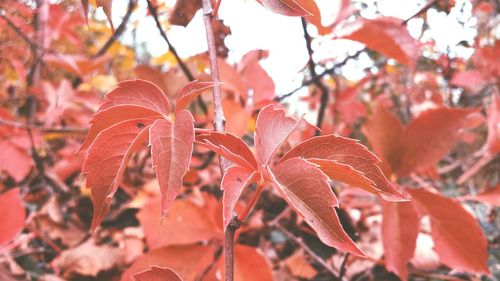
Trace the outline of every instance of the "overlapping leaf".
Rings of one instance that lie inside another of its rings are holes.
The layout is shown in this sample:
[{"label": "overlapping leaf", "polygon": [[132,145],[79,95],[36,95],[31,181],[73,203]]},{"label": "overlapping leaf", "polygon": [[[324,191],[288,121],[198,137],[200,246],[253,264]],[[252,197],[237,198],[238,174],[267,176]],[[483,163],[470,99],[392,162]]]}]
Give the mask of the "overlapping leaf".
[{"label": "overlapping leaf", "polygon": [[163,267],[151,266],[150,269],[138,273],[134,275],[133,276],[134,280],[139,281],[182,281],[182,280],[176,272],[171,269],[167,267]]},{"label": "overlapping leaf", "polygon": [[288,16],[306,16],[311,15],[313,11],[313,7],[317,8],[314,10],[320,11],[313,0],[255,0],[263,6],[268,9],[276,13]]},{"label": "overlapping leaf", "polygon": [[[356,174],[357,178],[365,177],[373,182],[372,186],[363,185],[357,186],[365,189],[370,192],[377,194],[390,201],[403,201],[407,200],[391,183],[385,176],[379,166],[381,162],[376,155],[370,152],[367,148],[360,144],[355,140],[333,135],[325,135],[311,138],[294,147],[281,158],[280,163],[288,159],[296,157],[302,157],[306,159],[310,158],[332,160],[342,164],[352,166],[352,174]],[[334,180],[342,180],[342,178],[334,178]]]},{"label": "overlapping leaf", "polygon": [[387,270],[392,271],[403,280],[407,280],[408,275],[407,264],[409,260],[413,257],[416,245],[417,236],[419,232],[420,218],[415,209],[412,202],[402,202],[398,203],[388,202],[382,202],[382,213],[383,217],[382,224],[382,237],[384,249],[385,263]]},{"label": "overlapping leaf", "polygon": [[429,215],[431,226],[431,234],[433,238],[436,250],[443,264],[458,270],[488,274],[489,272],[487,265],[488,257],[488,243],[478,223],[471,214],[464,209],[459,203],[451,199],[438,194],[432,193],[423,189],[408,189],[420,215]]},{"label": "overlapping leaf", "polygon": [[21,199],[20,192],[19,188],[15,188],[10,190],[5,193],[0,195],[0,225],[2,229],[0,232],[0,248],[8,243],[16,237],[23,229],[26,217],[26,212]]},{"label": "overlapping leaf", "polygon": [[[144,80],[135,79],[120,82],[117,87],[106,95],[106,101],[93,117],[90,130],[80,149],[88,149],[84,165],[83,171],[87,176],[87,187],[91,188],[94,205],[93,230],[97,227],[108,211],[111,199],[119,185],[124,171],[132,154],[143,147],[149,141],[152,150],[153,166],[158,175],[162,197],[162,205],[161,212],[163,216],[174,200],[182,185],[182,179],[189,166],[191,157],[194,138],[194,127],[192,114],[185,110],[176,110],[176,119],[173,123],[167,119],[170,112],[170,106],[167,97],[156,85]],[[208,85],[194,82],[187,85],[187,89],[182,89],[180,93],[187,93],[192,96],[192,92],[204,89]]]},{"label": "overlapping leaf", "polygon": [[347,24],[340,29],[334,38],[340,38],[353,40],[364,44],[369,48],[381,53],[388,57],[393,58],[399,62],[408,66],[413,67],[416,65],[420,52],[419,42],[411,36],[402,21],[395,18],[388,17],[371,20],[361,18],[353,22]]},{"label": "overlapping leaf", "polygon": [[390,166],[392,172],[400,176],[405,176],[412,172],[421,170],[429,167],[433,165],[447,153],[451,149],[466,118],[475,109],[457,109],[444,107],[427,110],[411,121],[409,125],[405,128],[394,115],[383,106],[379,104],[376,108],[373,115],[364,126],[363,131],[374,148]]}]

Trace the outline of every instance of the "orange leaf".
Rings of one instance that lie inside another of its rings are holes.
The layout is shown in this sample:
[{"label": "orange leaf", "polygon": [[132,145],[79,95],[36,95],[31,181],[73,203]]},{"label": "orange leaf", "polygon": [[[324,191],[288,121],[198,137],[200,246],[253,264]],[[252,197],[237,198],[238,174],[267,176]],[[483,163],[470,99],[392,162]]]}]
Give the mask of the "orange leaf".
[{"label": "orange leaf", "polygon": [[431,226],[431,234],[433,238],[436,250],[443,264],[460,271],[483,273],[488,274],[489,272],[487,265],[488,257],[488,243],[478,223],[471,214],[464,209],[459,203],[451,199],[438,194],[432,193],[423,189],[408,189],[418,212],[422,215],[429,215]]},{"label": "orange leaf", "polygon": [[210,216],[206,211],[204,206],[199,206],[187,200],[176,200],[167,214],[160,223],[160,200],[152,200],[145,205],[140,211],[137,216],[144,231],[148,246],[152,249],[158,248],[162,246],[191,244],[212,239],[221,233],[217,226],[211,220]]},{"label": "orange leaf", "polygon": [[174,25],[180,25],[186,27],[191,21],[195,15],[198,10],[202,8],[202,4],[201,0],[177,0],[173,9],[170,13],[169,18],[169,22]]},{"label": "orange leaf", "polygon": [[219,83],[211,82],[204,82],[192,81],[187,84],[179,91],[176,102],[175,107],[175,112],[176,114],[181,110],[186,108],[188,104],[194,100],[197,97],[202,94],[204,90],[214,87]]},{"label": "orange leaf", "polygon": [[385,176],[379,166],[380,162],[376,155],[372,153],[364,146],[360,144],[355,140],[333,135],[325,135],[311,138],[294,147],[283,156],[279,163],[294,157],[315,158],[320,159],[333,160],[341,164],[349,165],[354,169],[364,174],[364,176],[375,183],[375,188],[366,189],[373,193],[378,194],[383,198],[390,201],[407,201],[406,197],[401,194],[391,183]]},{"label": "orange leaf", "polygon": [[285,111],[281,109],[275,109],[274,105],[269,105],[262,109],[259,113],[256,124],[255,141],[255,145],[257,152],[257,159],[260,164],[269,164],[277,150],[281,146],[296,127],[297,127],[300,122],[290,117],[285,116]]},{"label": "orange leaf", "polygon": [[134,274],[132,277],[133,277],[135,281],[182,281],[182,280],[176,272],[171,269],[166,267],[164,268],[155,266],[151,266],[148,270]]},{"label": "orange leaf", "polygon": [[138,258],[121,276],[121,281],[130,281],[133,275],[148,269],[152,265],[171,268],[173,270],[185,281],[194,281],[199,279],[207,268],[213,263],[214,253],[215,249],[211,246],[197,245],[188,245],[184,246],[168,246],[156,249],[149,252]]},{"label": "orange leaf", "polygon": [[334,207],[338,206],[338,202],[327,181],[328,177],[324,173],[319,170],[317,166],[300,158],[292,158],[282,162],[268,173],[275,177],[272,178],[274,187],[278,190],[284,199],[300,214],[304,217],[306,222],[317,232],[318,236],[322,242],[331,247],[335,247],[341,250],[352,253],[359,256],[364,256],[364,254],[354,243],[344,230],[340,222]]},{"label": "orange leaf", "polygon": [[14,188],[0,195],[0,227],[3,231],[0,231],[0,248],[8,243],[13,239],[21,232],[24,227],[26,216],[26,212],[21,199],[20,192],[19,188]]},{"label": "orange leaf", "polygon": [[261,5],[275,13],[276,13],[288,16],[301,16],[299,17],[311,15],[312,10],[311,12],[306,9],[312,5],[310,2],[314,3],[313,0],[257,0]]},{"label": "orange leaf", "polygon": [[244,188],[250,184],[251,184],[258,172],[250,170],[246,168],[238,166],[233,166],[226,170],[221,183],[221,187],[224,191],[223,196],[223,204],[224,208],[223,215],[223,226],[225,230],[233,215],[234,209],[239,198]]},{"label": "orange leaf", "polygon": [[182,186],[182,180],[190,164],[194,138],[194,122],[193,117],[188,110],[183,110],[178,113],[174,124],[165,119],[159,119],[154,122],[150,129],[150,141],[153,167],[155,171],[160,185],[161,197],[161,216],[164,217],[167,211],[173,203],[177,194]]},{"label": "orange leaf", "polygon": [[384,249],[385,260],[385,264],[388,271],[392,271],[404,281],[408,280],[407,262],[413,257],[415,250],[417,237],[419,232],[420,218],[411,202],[403,202],[395,203],[382,201],[382,213],[383,217],[382,224],[382,237]]},{"label": "orange leaf", "polygon": [[346,24],[337,33],[334,38],[339,39],[348,39],[365,44],[368,48],[372,49],[388,57],[393,58],[399,62],[413,68],[416,64],[420,54],[420,49],[418,41],[413,38],[409,33],[405,25],[403,25],[401,20],[389,17],[370,20],[361,18],[351,23]]}]

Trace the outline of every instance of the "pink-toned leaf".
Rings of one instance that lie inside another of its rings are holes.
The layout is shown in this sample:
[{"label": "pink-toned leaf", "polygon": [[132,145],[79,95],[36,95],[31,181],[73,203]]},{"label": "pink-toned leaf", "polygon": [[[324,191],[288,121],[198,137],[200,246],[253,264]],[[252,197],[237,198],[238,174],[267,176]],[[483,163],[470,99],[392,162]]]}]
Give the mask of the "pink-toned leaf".
[{"label": "pink-toned leaf", "polygon": [[182,281],[182,280],[176,272],[169,268],[165,267],[163,267],[151,266],[148,270],[141,272],[137,273],[132,276],[135,281]]},{"label": "pink-toned leaf", "polygon": [[401,149],[401,139],[404,131],[404,127],[394,114],[393,114],[383,105],[379,103],[376,106],[372,115],[365,124],[362,129],[363,133],[367,136],[369,142],[375,151],[390,167],[392,171],[397,171],[400,165],[400,157],[403,152]]},{"label": "pink-toned leaf", "polygon": [[92,116],[92,120],[90,122],[91,126],[83,143],[79,149],[79,151],[83,151],[89,147],[101,131],[112,126],[113,125],[123,121],[128,120],[140,118],[147,118],[154,119],[161,118],[161,114],[148,108],[142,106],[130,105],[117,105],[99,111]]},{"label": "pink-toned leaf", "polygon": [[0,232],[0,248],[7,244],[17,236],[21,232],[24,227],[26,216],[26,212],[21,199],[20,192],[19,188],[14,188],[0,195],[0,229],[3,229]]},{"label": "pink-toned leaf", "polygon": [[360,42],[364,44],[369,48],[381,53],[388,57],[393,58],[399,62],[410,67],[415,67],[420,53],[419,42],[410,35],[405,25],[403,25],[401,20],[390,17],[386,17],[372,20],[361,18],[353,22],[347,24],[342,27],[334,37],[338,39],[342,38]]},{"label": "pink-toned leaf", "polygon": [[260,104],[273,99],[275,95],[275,85],[272,79],[262,67],[259,62],[262,59],[268,57],[268,51],[260,50],[253,50],[243,56],[239,65],[238,66],[238,71],[241,75],[245,83],[247,83],[253,91],[253,97],[252,95],[253,104],[258,106]]},{"label": "pink-toned leaf", "polygon": [[[406,197],[399,192],[386,177],[379,166],[381,162],[376,155],[371,152],[364,146],[358,143],[356,140],[332,135],[314,137],[305,141],[294,147],[281,158],[280,163],[286,160],[294,157],[313,158],[333,160],[339,163],[351,166],[354,169],[364,174],[364,176],[374,182],[377,189],[376,193],[386,200],[393,201],[407,201]],[[373,188],[367,191],[373,192]]]},{"label": "pink-toned leaf", "polygon": [[352,166],[340,163],[334,160],[329,160],[314,158],[308,158],[307,161],[316,164],[330,179],[339,181],[355,187],[359,187],[373,192],[377,192],[378,190],[376,187],[374,182],[365,176],[361,171],[355,170]]},{"label": "pink-toned leaf", "polygon": [[100,132],[89,148],[87,152],[82,171],[87,176],[86,183],[87,188],[91,188],[94,207],[94,211],[92,229],[95,229],[100,223],[109,210],[110,202],[113,195],[116,191],[131,155],[142,147],[147,140],[149,126],[153,120],[141,118],[129,120],[118,123]]},{"label": "pink-toned leaf", "polygon": [[301,16],[299,17],[311,15],[312,11],[308,10],[314,4],[315,6],[314,0],[257,0],[261,5],[275,13],[276,13],[288,16]]},{"label": "pink-toned leaf", "polygon": [[167,246],[155,249],[138,258],[121,276],[121,281],[130,281],[132,276],[137,273],[147,270],[151,266],[156,266],[167,267],[173,270],[185,281],[194,281],[199,279],[205,271],[213,262],[215,249],[213,246],[199,245],[193,244],[195,245],[175,246]]},{"label": "pink-toned leaf", "polygon": [[473,94],[477,93],[484,85],[488,83],[488,80],[482,75],[480,71],[476,70],[469,70],[455,73],[450,81],[452,85],[463,88],[469,91]]},{"label": "pink-toned leaf", "polygon": [[410,123],[405,129],[402,138],[400,165],[395,171],[398,175],[406,175],[412,172],[428,168],[433,165],[449,152],[458,136],[460,130],[463,126],[467,116],[476,109],[459,109],[443,107],[442,108],[432,109],[424,112],[414,119]]},{"label": "pink-toned leaf", "polygon": [[28,175],[32,168],[34,163],[27,150],[22,149],[16,146],[11,140],[7,139],[0,139],[0,171],[5,171],[9,175],[17,182],[21,181]]},{"label": "pink-toned leaf", "polygon": [[182,180],[189,167],[193,148],[194,136],[194,121],[190,112],[186,110],[182,110],[176,115],[176,119],[174,124],[167,120],[163,119],[157,119],[150,129],[150,138],[149,142],[151,146],[153,167],[155,171],[160,185],[161,197],[161,216],[164,217],[168,209],[169,209],[182,186]]},{"label": "pink-toned leaf", "polygon": [[408,189],[418,212],[422,215],[429,215],[431,226],[431,233],[435,245],[435,249],[439,256],[442,263],[457,270],[471,272],[483,273],[488,274],[489,272],[487,265],[488,257],[488,243],[476,219],[457,202],[451,199],[438,194],[432,193],[423,189]]},{"label": "pink-toned leaf", "polygon": [[141,106],[152,110],[167,117],[170,111],[170,106],[167,97],[158,86],[148,81],[139,79],[121,81],[117,86],[106,95],[106,102],[98,109],[101,111],[117,105],[132,105]]},{"label": "pink-toned leaf", "polygon": [[487,140],[485,145],[488,151],[493,154],[500,152],[500,96],[497,92],[492,95],[492,100],[490,106],[488,110],[488,135]]},{"label": "pink-toned leaf", "polygon": [[229,133],[211,132],[208,134],[197,135],[196,139],[209,148],[215,152],[226,158],[232,162],[243,167],[246,167],[252,170],[257,170],[258,166],[257,162],[253,154],[247,145],[243,141],[242,139],[235,136]]},{"label": "pink-toned leaf", "polygon": [[233,166],[228,168],[224,175],[221,183],[221,187],[224,191],[223,196],[223,226],[225,230],[233,215],[234,210],[237,202],[242,192],[245,187],[252,183],[257,172],[243,167],[237,166]]},{"label": "pink-toned leaf", "polygon": [[298,125],[301,122],[289,117],[285,116],[285,111],[281,109],[275,109],[274,105],[268,105],[260,111],[256,122],[255,145],[257,152],[257,159],[260,164],[269,164],[278,149]]},{"label": "pink-toned leaf", "polygon": [[201,0],[177,0],[173,9],[170,13],[169,18],[169,22],[174,25],[180,25],[186,27],[191,21],[195,15],[198,10],[202,8],[202,4]]},{"label": "pink-toned leaf", "polygon": [[268,172],[272,178],[274,186],[288,203],[292,207],[305,218],[305,220],[316,232],[321,241],[327,245],[360,256],[364,256],[364,253],[360,250],[346,233],[342,227],[334,207],[338,206],[338,202],[327,181],[328,177],[315,165],[300,158],[292,158],[282,162],[271,171]]},{"label": "pink-toned leaf", "polygon": [[181,110],[186,108],[188,104],[196,98],[203,93],[203,91],[211,88],[217,85],[219,83],[211,82],[206,82],[192,81],[187,84],[179,91],[176,102],[175,107],[175,112],[176,114]]},{"label": "pink-toned leaf", "polygon": [[144,231],[147,244],[152,249],[170,245],[186,245],[209,240],[222,234],[216,225],[212,221],[209,215],[206,211],[206,206],[199,206],[188,200],[175,200],[169,211],[163,219],[160,218],[160,200],[155,199],[147,203],[140,211],[137,216]]},{"label": "pink-toned leaf", "polygon": [[404,281],[408,280],[408,272],[407,265],[409,261],[413,256],[415,251],[417,237],[419,232],[420,218],[411,202],[400,202],[398,203],[382,201],[382,213],[383,217],[382,224],[382,236],[385,259],[385,263],[387,270],[393,272],[397,275]]}]

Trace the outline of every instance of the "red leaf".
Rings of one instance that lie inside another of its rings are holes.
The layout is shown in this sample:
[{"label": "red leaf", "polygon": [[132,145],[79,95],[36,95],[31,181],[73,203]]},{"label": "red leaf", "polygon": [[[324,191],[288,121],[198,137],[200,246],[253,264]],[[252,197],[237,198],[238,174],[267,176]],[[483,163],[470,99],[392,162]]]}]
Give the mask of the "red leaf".
[{"label": "red leaf", "polygon": [[115,88],[106,95],[107,100],[99,109],[99,111],[118,105],[132,105],[141,106],[152,110],[167,117],[170,111],[170,107],[169,102],[166,96],[159,87],[149,81],[137,79],[133,79],[120,82]]},{"label": "red leaf", "polygon": [[207,268],[213,263],[214,253],[215,249],[211,246],[197,245],[187,245],[185,246],[168,246],[152,250],[137,259],[121,276],[121,281],[130,281],[133,275],[148,269],[152,265],[171,268],[173,270],[185,281],[194,281],[199,279]]},{"label": "red leaf", "polygon": [[211,82],[204,82],[192,81],[187,84],[179,91],[177,99],[175,106],[175,112],[176,114],[183,109],[191,102],[197,97],[202,94],[204,90],[211,88],[217,85],[219,83]]},{"label": "red leaf", "polygon": [[93,115],[91,122],[91,126],[87,135],[83,143],[79,149],[79,151],[84,150],[89,147],[101,131],[112,126],[113,125],[123,121],[128,120],[142,118],[147,118],[156,119],[161,117],[160,113],[155,112],[148,108],[140,106],[132,105],[117,105],[99,111]]},{"label": "red leaf", "polygon": [[410,67],[415,67],[420,54],[420,49],[419,44],[409,33],[405,25],[403,25],[401,20],[389,17],[371,20],[361,18],[354,22],[346,24],[334,37],[340,39],[340,38],[353,40],[364,44],[369,48],[374,50],[388,57],[394,58],[397,61]]},{"label": "red leaf", "polygon": [[143,146],[148,137],[148,129],[153,120],[144,118],[124,121],[114,125],[102,131],[91,145],[88,151],[83,167],[83,173],[87,175],[86,186],[91,189],[94,205],[94,213],[92,227],[94,229],[98,226],[108,211],[111,199],[117,188],[120,183],[123,173],[132,154]]},{"label": "red leaf", "polygon": [[313,0],[257,0],[261,5],[273,12],[284,15],[289,16],[306,16],[311,15],[311,11],[306,9],[311,7]]},{"label": "red leaf", "polygon": [[242,77],[244,81],[253,91],[253,97],[252,95],[253,104],[258,106],[260,104],[273,99],[275,95],[275,85],[272,79],[268,74],[262,67],[259,62],[262,59],[268,57],[268,51],[260,50],[253,50],[244,55],[240,62],[238,66],[238,71]]},{"label": "red leaf", "polygon": [[6,139],[0,139],[0,171],[4,171],[8,173],[16,182],[22,181],[29,173],[33,165],[33,159],[28,155],[27,151],[20,148],[15,145],[12,140]]},{"label": "red leaf", "polygon": [[219,229],[212,221],[204,206],[199,206],[187,200],[175,200],[171,208],[160,224],[160,200],[152,200],[143,207],[137,216],[144,231],[148,246],[153,249],[158,248],[162,246],[191,244],[203,241],[207,241],[221,234]]},{"label": "red leaf", "polygon": [[453,200],[438,194],[431,193],[423,189],[408,189],[408,190],[419,213],[430,217],[431,228],[431,232],[435,245],[435,249],[439,256],[442,263],[452,268],[460,271],[475,272],[488,274],[489,272],[487,265],[488,257],[488,243],[478,223],[471,214],[464,209],[460,204]]},{"label": "red leaf", "polygon": [[403,202],[395,203],[382,201],[382,213],[383,217],[382,224],[382,237],[384,249],[385,263],[387,270],[393,272],[403,280],[406,281],[408,276],[407,263],[413,257],[415,250],[417,237],[419,232],[420,218],[411,202]]},{"label": "red leaf", "polygon": [[335,247],[341,250],[355,254],[355,255],[364,256],[364,252],[360,251],[343,229],[336,212],[333,206],[338,206],[338,202],[327,181],[329,178],[314,165],[300,158],[291,158],[281,163],[269,172],[273,180],[273,184],[287,202],[291,206],[300,214],[304,217],[306,222],[317,232],[318,236],[322,242],[331,247]]},{"label": "red leaf", "polygon": [[383,161],[389,165],[392,171],[396,171],[400,165],[400,158],[402,153],[401,148],[401,139],[404,131],[404,127],[394,114],[387,109],[386,107],[379,103],[375,108],[373,114],[364,125],[362,129],[363,133],[365,134],[376,153],[382,157]]},{"label": "red leaf", "polygon": [[475,109],[455,109],[443,107],[442,108],[432,109],[422,113],[407,126],[402,137],[402,153],[400,163],[401,166],[396,170],[399,175],[407,175],[413,171],[420,170],[427,168],[439,161],[451,149],[466,118]]},{"label": "red leaf", "polygon": [[195,15],[198,10],[203,6],[201,0],[177,0],[173,9],[170,13],[169,18],[169,22],[174,25],[180,25],[186,27],[191,21]]},{"label": "red leaf", "polygon": [[253,154],[243,140],[229,133],[211,132],[209,134],[205,134],[199,135],[195,138],[203,144],[215,152],[226,158],[232,162],[243,167],[247,167],[251,170],[257,170],[258,166],[257,162]]},{"label": "red leaf", "polygon": [[455,109],[443,107],[425,111],[416,118],[415,117],[405,129],[396,117],[382,105],[378,105],[373,115],[366,124],[363,129],[373,147],[390,165],[392,172],[402,176],[408,175],[412,172],[426,169],[433,165],[449,152],[458,136],[460,130],[463,126],[467,116],[475,110],[473,109]]},{"label": "red leaf", "polygon": [[492,95],[492,100],[490,106],[488,110],[488,137],[485,145],[488,150],[492,154],[500,152],[500,96],[496,93]]},{"label": "red leaf", "polygon": [[26,212],[21,199],[19,188],[15,188],[10,190],[5,193],[0,195],[0,229],[3,229],[0,232],[0,247],[6,245],[12,240],[21,232],[24,227],[26,216]]},{"label": "red leaf", "polygon": [[182,110],[176,115],[176,119],[174,124],[167,120],[163,119],[156,120],[150,129],[150,140],[149,142],[151,146],[153,167],[155,171],[160,185],[161,197],[161,216],[164,217],[167,211],[173,203],[177,194],[182,186],[182,180],[189,167],[193,148],[194,134],[194,121],[190,111]]},{"label": "red leaf", "polygon": [[223,213],[223,229],[226,229],[233,215],[234,209],[239,198],[244,188],[250,184],[254,179],[258,172],[242,167],[238,166],[233,166],[228,168],[224,175],[221,183],[221,187],[224,191],[223,196],[223,204],[224,208]]},{"label": "red leaf", "polygon": [[283,156],[279,163],[294,157],[303,157],[307,159],[312,158],[333,160],[341,164],[349,165],[354,169],[364,174],[364,176],[374,182],[377,190],[373,188],[366,190],[378,194],[383,198],[390,201],[407,201],[406,197],[401,194],[391,183],[385,176],[379,166],[381,161],[364,146],[360,144],[355,140],[333,135],[325,135],[311,138],[294,147],[287,153]]},{"label": "red leaf", "polygon": [[135,281],[182,281],[182,280],[176,272],[171,269],[166,267],[164,268],[155,266],[151,266],[148,270],[135,274],[132,276]]},{"label": "red leaf", "polygon": [[362,172],[355,170],[352,166],[344,164],[338,162],[333,160],[329,160],[313,158],[308,158],[307,161],[318,165],[319,167],[330,179],[340,181],[352,186],[358,187],[375,192],[379,190],[376,187],[374,182],[366,177]]},{"label": "red leaf", "polygon": [[256,122],[255,145],[257,152],[257,159],[260,164],[269,164],[277,150],[285,141],[291,133],[298,125],[301,122],[289,117],[285,116],[285,111],[281,109],[275,109],[274,105],[268,105],[260,111]]}]

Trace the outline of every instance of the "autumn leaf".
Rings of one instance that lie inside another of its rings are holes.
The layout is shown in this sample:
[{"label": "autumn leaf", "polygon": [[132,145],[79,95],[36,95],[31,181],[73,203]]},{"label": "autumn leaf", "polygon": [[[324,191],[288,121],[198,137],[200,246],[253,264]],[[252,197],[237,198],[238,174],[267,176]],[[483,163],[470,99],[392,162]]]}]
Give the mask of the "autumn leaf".
[{"label": "autumn leaf", "polygon": [[262,59],[267,57],[269,52],[262,50],[253,50],[244,55],[241,61],[238,65],[238,71],[242,77],[245,83],[247,83],[253,91],[252,101],[254,105],[258,106],[266,102],[272,101],[275,95],[275,85],[272,79],[266,71],[262,67],[259,62]]},{"label": "autumn leaf", "polygon": [[488,256],[488,243],[478,223],[471,214],[464,209],[458,202],[444,196],[421,189],[408,189],[408,190],[418,211],[421,216],[429,215],[431,226],[431,234],[435,245],[435,249],[439,256],[442,263],[454,269],[471,272],[490,274],[487,266]]},{"label": "autumn leaf", "polygon": [[[279,163],[295,157],[304,157],[306,160],[312,158],[317,159],[332,160],[338,163],[350,166],[375,184],[368,188],[366,184],[358,186],[368,191],[379,195],[386,200],[395,201],[407,201],[406,197],[397,190],[385,176],[379,166],[381,162],[376,155],[372,153],[364,146],[360,144],[355,140],[333,135],[326,135],[311,138],[294,147],[289,151],[280,159]],[[335,177],[331,180],[337,180]],[[358,173],[357,177],[360,178]]]},{"label": "autumn leaf", "polygon": [[481,203],[488,204],[493,206],[500,207],[500,184],[497,186],[484,191],[476,195],[472,196],[466,196],[462,199],[476,201]]},{"label": "autumn leaf", "polygon": [[149,143],[151,147],[152,161],[160,186],[161,194],[161,215],[163,218],[173,202],[182,185],[182,180],[190,164],[194,138],[194,121],[190,111],[182,110],[177,114],[174,124],[165,119],[159,119],[154,122],[150,129],[150,134]]},{"label": "autumn leaf", "polygon": [[278,149],[285,141],[292,132],[298,125],[301,122],[286,116],[284,110],[279,109],[275,109],[274,105],[269,105],[262,109],[259,113],[256,124],[256,130],[254,138],[255,140],[255,146],[257,151],[256,156],[257,159],[260,164],[269,164]]},{"label": "autumn leaf", "polygon": [[145,146],[148,136],[148,130],[153,121],[152,119],[133,119],[118,123],[102,131],[90,146],[87,152],[82,171],[87,177],[86,182],[86,186],[91,189],[94,206],[94,211],[92,229],[96,229],[109,210],[110,203],[113,195],[117,189],[128,162],[133,153]]},{"label": "autumn leaf", "polygon": [[224,208],[223,213],[223,225],[224,229],[226,229],[233,215],[234,209],[239,198],[244,188],[251,184],[252,182],[258,174],[257,171],[253,171],[243,167],[237,166],[233,166],[228,168],[222,180],[221,185],[221,189],[224,190],[223,197],[223,204]]},{"label": "autumn leaf", "polygon": [[152,266],[168,267],[173,270],[185,281],[196,281],[213,262],[215,250],[213,246],[199,245],[186,245],[184,246],[166,246],[152,250],[140,257],[123,273],[120,280],[123,281],[130,281],[133,275],[148,269]]},{"label": "autumn leaf", "polygon": [[212,82],[206,82],[192,81],[187,84],[179,91],[175,105],[175,112],[176,114],[181,110],[186,108],[188,104],[196,98],[203,93],[203,91],[214,87],[220,83]]},{"label": "autumn leaf", "polygon": [[137,273],[136,274],[132,276],[136,281],[182,281],[182,280],[176,272],[171,269],[166,267],[164,269],[163,267],[151,266],[150,269]]},{"label": "autumn leaf", "polygon": [[360,256],[365,256],[363,252],[359,249],[346,233],[342,227],[337,214],[334,208],[338,206],[338,202],[327,181],[328,177],[315,165],[308,162],[300,158],[292,158],[282,162],[270,172],[274,186],[285,200],[300,214],[305,218],[305,220],[316,232],[321,241],[327,245]]},{"label": "autumn leaf", "polygon": [[14,239],[23,229],[26,217],[26,212],[21,199],[20,192],[19,188],[14,188],[0,195],[0,226],[2,230],[0,233],[0,248],[4,246]]},{"label": "autumn leaf", "polygon": [[96,0],[96,3],[97,7],[102,7],[104,12],[111,27],[114,32],[114,26],[112,20],[112,1],[114,0]]},{"label": "autumn leaf", "polygon": [[160,200],[155,199],[148,202],[139,212],[137,216],[144,231],[147,244],[151,249],[172,245],[186,245],[209,240],[216,237],[220,237],[222,234],[218,227],[214,224],[206,211],[206,206],[199,206],[188,200],[175,200],[169,211],[160,223]]},{"label": "autumn leaf", "polygon": [[403,202],[395,203],[382,201],[382,238],[384,250],[384,258],[386,269],[393,272],[404,281],[408,280],[408,272],[407,265],[409,261],[414,255],[420,223],[420,218],[415,209],[412,202]]},{"label": "autumn leaf", "polygon": [[173,9],[170,13],[169,18],[169,22],[174,25],[180,25],[186,27],[191,21],[195,15],[198,10],[202,7],[202,0],[177,0]]},{"label": "autumn leaf", "polygon": [[413,38],[409,33],[405,25],[398,19],[390,17],[385,17],[372,20],[361,18],[355,21],[346,24],[334,35],[334,39],[348,39],[365,44],[368,48],[372,49],[386,56],[394,59],[403,64],[413,68],[416,64],[420,54],[420,47],[418,41]]},{"label": "autumn leaf", "polygon": [[400,176],[405,176],[413,172],[423,170],[432,166],[451,150],[460,130],[463,126],[467,116],[476,110],[472,109],[459,109],[443,107],[428,110],[422,113],[410,122],[405,128],[394,115],[382,105],[378,104],[373,115],[363,127],[363,131],[376,151],[380,153],[390,166],[392,172]]},{"label": "autumn leaf", "polygon": [[316,6],[313,0],[255,0],[258,2],[264,7],[272,11],[272,12],[288,16],[307,16],[312,14],[310,10],[306,9],[308,8],[310,9],[312,5]]}]

